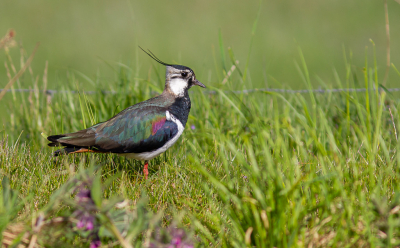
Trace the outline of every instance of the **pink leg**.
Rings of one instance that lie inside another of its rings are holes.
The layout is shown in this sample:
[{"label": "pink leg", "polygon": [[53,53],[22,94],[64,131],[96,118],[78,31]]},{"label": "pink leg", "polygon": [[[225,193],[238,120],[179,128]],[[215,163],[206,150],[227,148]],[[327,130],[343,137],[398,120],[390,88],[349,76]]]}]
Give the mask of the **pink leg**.
[{"label": "pink leg", "polygon": [[143,172],[145,176],[146,181],[147,180],[148,174],[148,161],[145,161]]}]

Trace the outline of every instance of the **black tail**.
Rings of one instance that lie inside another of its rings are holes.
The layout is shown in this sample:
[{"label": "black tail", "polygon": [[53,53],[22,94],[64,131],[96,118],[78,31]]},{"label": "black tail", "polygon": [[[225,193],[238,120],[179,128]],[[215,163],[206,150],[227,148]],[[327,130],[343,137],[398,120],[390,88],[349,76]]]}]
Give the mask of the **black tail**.
[{"label": "black tail", "polygon": [[63,148],[55,151],[53,152],[53,156],[56,157],[62,155],[67,155],[71,153],[75,152],[81,149],[83,147],[76,147],[63,143],[59,142],[58,139],[65,137],[67,136],[65,135],[51,135],[53,136],[48,136],[47,139],[52,142],[47,145],[51,147],[63,146],[67,146]]},{"label": "black tail", "polygon": [[65,155],[76,152],[82,153],[83,152],[100,152],[98,151],[93,151],[89,148],[95,147],[96,143],[95,142],[95,138],[96,132],[90,128],[71,133],[55,135],[48,136],[47,139],[51,142],[47,145],[51,147],[64,146],[64,148],[58,150],[53,153],[53,156]]},{"label": "black tail", "polygon": [[51,147],[61,146],[60,141],[59,143],[58,139],[61,138],[65,137],[65,135],[51,135],[53,136],[48,136],[47,139],[52,142],[47,145]]}]

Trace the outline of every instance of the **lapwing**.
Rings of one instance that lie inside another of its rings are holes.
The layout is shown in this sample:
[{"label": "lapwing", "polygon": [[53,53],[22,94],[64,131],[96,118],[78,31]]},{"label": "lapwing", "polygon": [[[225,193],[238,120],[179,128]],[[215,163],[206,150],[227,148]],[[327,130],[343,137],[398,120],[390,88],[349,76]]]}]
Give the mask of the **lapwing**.
[{"label": "lapwing", "polygon": [[164,152],[174,144],[183,133],[188,117],[191,106],[188,90],[194,85],[205,88],[206,86],[197,80],[192,69],[183,65],[169,64],[163,62],[154,55],[150,50],[147,52],[141,48],[146,54],[159,63],[166,66],[166,71],[165,88],[161,95],[136,104],[125,109],[107,121],[99,123],[86,129],[71,133],[48,136],[47,139],[52,142],[47,145],[51,147],[60,146],[64,148],[55,151],[52,156],[81,153],[114,153],[127,158],[132,158],[145,161],[143,172],[146,180],[148,175],[148,161]]}]

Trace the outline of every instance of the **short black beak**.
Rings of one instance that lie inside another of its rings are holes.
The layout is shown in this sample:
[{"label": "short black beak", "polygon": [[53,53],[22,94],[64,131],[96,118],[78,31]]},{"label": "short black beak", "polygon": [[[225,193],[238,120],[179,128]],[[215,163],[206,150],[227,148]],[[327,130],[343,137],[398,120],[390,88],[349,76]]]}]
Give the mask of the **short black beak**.
[{"label": "short black beak", "polygon": [[195,85],[199,86],[203,88],[205,88],[207,87],[196,79],[193,81],[192,80],[192,84]]}]

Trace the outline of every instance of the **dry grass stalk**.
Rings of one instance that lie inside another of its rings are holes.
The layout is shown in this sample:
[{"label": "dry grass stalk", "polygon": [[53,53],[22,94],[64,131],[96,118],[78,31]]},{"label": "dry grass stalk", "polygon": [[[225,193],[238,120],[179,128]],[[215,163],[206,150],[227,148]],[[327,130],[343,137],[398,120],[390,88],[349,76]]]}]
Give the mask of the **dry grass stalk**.
[{"label": "dry grass stalk", "polygon": [[19,77],[21,77],[32,61],[35,54],[38,48],[40,43],[37,43],[34,49],[34,50],[30,56],[27,60],[23,68],[21,68],[19,72],[11,79],[0,93],[0,100],[2,99],[7,91],[16,81]]}]

